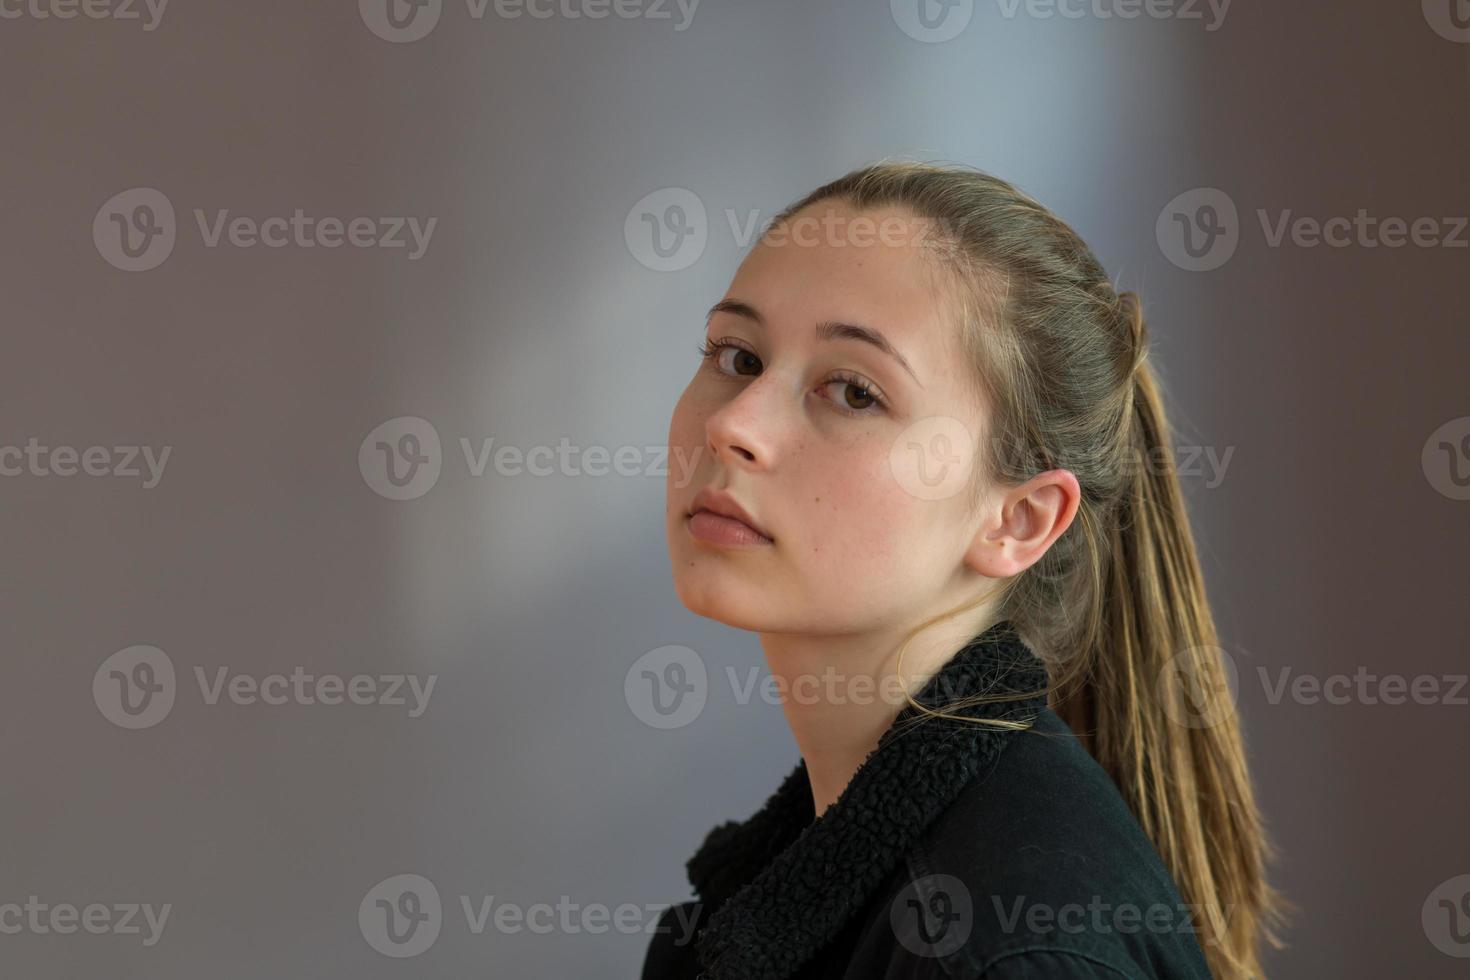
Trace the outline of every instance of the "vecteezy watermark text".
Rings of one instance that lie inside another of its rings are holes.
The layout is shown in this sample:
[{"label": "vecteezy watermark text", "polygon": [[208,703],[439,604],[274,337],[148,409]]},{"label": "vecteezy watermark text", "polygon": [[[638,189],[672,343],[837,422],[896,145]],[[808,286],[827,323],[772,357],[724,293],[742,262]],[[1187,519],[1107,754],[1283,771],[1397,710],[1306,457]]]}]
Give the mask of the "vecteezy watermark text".
[{"label": "vecteezy watermark text", "polygon": [[[79,930],[95,935],[141,935],[143,925],[148,927],[141,944],[147,948],[156,945],[164,932],[172,907],[170,902],[156,908],[151,903],[89,903],[81,907],[68,902],[49,903],[32,894],[25,903],[13,902],[0,903],[0,934],[15,935],[26,933],[39,935],[75,933]],[[141,912],[143,921],[138,921]]]},{"label": "vecteezy watermark text", "polygon": [[[310,214],[299,206],[287,214],[260,216],[235,214],[230,208],[192,209],[202,246],[211,249],[227,246],[240,249],[297,247],[302,248],[405,249],[411,262],[425,255],[439,218],[408,216],[338,216]],[[163,263],[174,250],[179,232],[171,200],[155,188],[136,187],[118,193],[103,204],[94,217],[92,232],[97,251],[109,264],[126,272],[150,271]]]},{"label": "vecteezy watermark text", "polygon": [[[565,435],[554,445],[518,446],[487,437],[476,440],[461,436],[459,445],[469,476],[479,478],[491,471],[502,477],[668,477],[672,471],[676,487],[687,487],[704,447],[694,447],[691,451],[659,445],[577,446]],[[416,416],[399,416],[379,424],[364,437],[358,448],[359,471],[369,488],[387,499],[403,501],[421,497],[435,486],[443,470],[444,456],[439,432],[431,422]]]},{"label": "vecteezy watermark text", "polygon": [[[1055,931],[1070,934],[1086,933],[1093,934],[1179,933],[1192,935],[1200,933],[1201,906],[1189,903],[1153,903],[1143,906],[1127,902],[1112,902],[1094,894],[1086,904],[1074,902],[1057,905],[1029,901],[1021,894],[1006,904],[999,895],[991,895],[991,901],[1002,930],[1008,933],[1015,933],[1023,922],[1028,931],[1041,934]],[[1218,938],[1211,936],[1205,941],[1217,943]]]},{"label": "vecteezy watermark text", "polygon": [[[143,32],[151,32],[159,26],[169,0],[0,0],[0,19],[11,20],[26,18],[36,20],[71,20],[80,16],[93,20],[142,21]],[[144,10],[148,16],[144,20]]]},{"label": "vecteezy watermark text", "polygon": [[[410,719],[422,716],[427,709],[437,681],[437,674],[419,675],[398,673],[341,675],[332,673],[310,673],[298,665],[287,673],[271,673],[261,676],[233,671],[227,666],[216,666],[212,670],[196,665],[193,670],[202,703],[210,707],[226,701],[241,707],[298,705],[407,707]],[[163,721],[173,709],[179,687],[173,661],[163,650],[151,645],[132,645],[109,656],[97,667],[92,682],[93,700],[102,715],[120,728],[147,729]]]},{"label": "vecteezy watermark text", "polygon": [[[1021,15],[1038,20],[1061,19],[1134,20],[1140,18],[1204,23],[1205,32],[1217,31],[1222,24],[1233,0],[995,0],[1002,18],[1014,19]],[[952,40],[967,29],[975,13],[976,0],[890,0],[890,12],[895,23],[907,35],[917,41],[936,44]]]},{"label": "vecteezy watermark text", "polygon": [[1274,705],[1281,703],[1288,695],[1293,703],[1305,705],[1330,704],[1401,705],[1407,703],[1422,705],[1470,706],[1470,699],[1465,692],[1470,674],[1419,674],[1411,676],[1395,673],[1377,674],[1360,664],[1352,675],[1340,673],[1324,677],[1308,673],[1295,673],[1291,667],[1278,667],[1273,678],[1267,668],[1258,666],[1257,671],[1268,702]]},{"label": "vecteezy watermark text", "polygon": [[[668,925],[659,926],[666,905],[642,905],[626,902],[611,906],[600,902],[583,903],[563,894],[554,902],[517,903],[494,895],[458,895],[466,931],[478,937],[490,930],[503,934],[531,933],[541,935],[604,934],[610,931],[628,935],[646,935],[662,930],[673,930],[677,945],[689,942],[694,933],[699,907],[675,906]],[[439,891],[431,880],[416,873],[392,875],[371,887],[358,905],[358,924],[363,937],[374,950],[388,957],[405,958],[420,955],[434,945],[448,917]]]},{"label": "vecteezy watermark text", "polygon": [[[472,21],[480,21],[492,12],[497,20],[603,20],[611,17],[621,20],[674,21],[673,32],[684,32],[690,25],[700,0],[465,0],[466,13]],[[359,0],[359,12],[364,25],[377,37],[393,43],[407,43],[425,38],[437,25],[445,8],[444,0]]]},{"label": "vecteezy watermark text", "polygon": [[[841,671],[830,664],[819,673],[775,674],[752,665],[742,673],[732,666],[725,666],[724,674],[733,702],[743,706],[757,700],[774,707],[789,704],[869,705],[880,702],[900,709],[911,704],[911,699],[923,690],[941,705],[965,696],[955,686],[957,679],[941,672],[920,682],[900,675],[896,670],[884,670],[877,673]],[[702,657],[693,648],[672,643],[644,653],[631,664],[624,676],[624,699],[635,716],[650,727],[667,730],[686,726],[700,715],[711,693],[710,676]]]},{"label": "vecteezy watermark text", "polygon": [[[1254,671],[1266,701],[1273,706],[1286,702],[1301,706],[1332,705],[1398,706],[1407,704],[1455,708],[1470,706],[1470,675],[1459,673],[1381,674],[1359,664],[1351,674],[1343,672],[1322,675],[1284,665],[1273,669],[1258,665]],[[1211,728],[1234,716],[1239,699],[1240,677],[1233,654],[1218,646],[1198,646],[1179,651],[1162,665],[1155,680],[1157,697],[1172,721],[1185,728]]]},{"label": "vecteezy watermark text", "polygon": [[[79,474],[94,477],[143,478],[142,489],[154,489],[161,479],[173,446],[166,445],[157,450],[151,446],[120,445],[111,447],[96,445],[79,449],[70,445],[46,446],[33,436],[28,439],[24,446],[0,445],[0,477],[71,477]],[[146,468],[146,474],[137,467],[140,461]]]},{"label": "vecteezy watermark text", "polygon": [[[1301,216],[1288,207],[1274,212],[1258,207],[1256,215],[1266,247],[1327,248],[1394,249],[1409,246],[1420,248],[1470,248],[1470,237],[1466,233],[1470,218],[1463,215],[1415,216],[1378,215],[1359,207],[1353,215]],[[1161,251],[1175,266],[1190,271],[1209,271],[1222,267],[1233,255],[1243,236],[1243,226],[1235,201],[1220,188],[1204,187],[1184,191],[1166,204],[1156,219],[1156,238]]]}]

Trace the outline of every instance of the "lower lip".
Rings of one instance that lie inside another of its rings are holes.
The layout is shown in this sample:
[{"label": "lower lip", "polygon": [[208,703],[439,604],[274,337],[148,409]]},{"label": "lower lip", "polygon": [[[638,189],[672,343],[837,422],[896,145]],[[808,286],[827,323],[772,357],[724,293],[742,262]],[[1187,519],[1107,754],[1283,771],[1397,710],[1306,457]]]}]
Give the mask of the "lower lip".
[{"label": "lower lip", "polygon": [[688,519],[688,526],[691,534],[695,539],[716,545],[728,547],[752,547],[772,544],[772,539],[766,537],[741,521],[701,509]]}]

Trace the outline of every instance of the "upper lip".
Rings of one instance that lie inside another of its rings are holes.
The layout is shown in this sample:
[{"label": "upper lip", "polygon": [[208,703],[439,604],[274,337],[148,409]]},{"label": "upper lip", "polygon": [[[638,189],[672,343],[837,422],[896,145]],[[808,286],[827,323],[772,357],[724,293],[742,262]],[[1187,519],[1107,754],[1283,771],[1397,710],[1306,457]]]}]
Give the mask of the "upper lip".
[{"label": "upper lip", "polygon": [[768,539],[772,536],[726,491],[704,487],[694,497],[689,512],[690,517],[702,509],[740,521]]}]

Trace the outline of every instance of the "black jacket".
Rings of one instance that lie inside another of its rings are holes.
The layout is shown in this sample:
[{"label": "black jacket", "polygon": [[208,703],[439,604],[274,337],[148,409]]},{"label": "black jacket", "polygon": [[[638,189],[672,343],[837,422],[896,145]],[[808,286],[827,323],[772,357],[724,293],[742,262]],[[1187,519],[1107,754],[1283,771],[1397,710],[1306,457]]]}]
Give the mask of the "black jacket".
[{"label": "black jacket", "polygon": [[686,866],[697,898],[664,910],[645,957],[641,980],[822,980],[1100,978],[1208,978],[1199,923],[1113,784],[1037,691],[1046,682],[1045,668],[1005,620],[972,639],[914,698],[933,709],[980,691],[1026,693],[1023,698],[966,709],[969,716],[1036,721],[1023,731],[920,716],[907,705],[838,799],[816,820],[804,760],[752,818],[715,827]]}]

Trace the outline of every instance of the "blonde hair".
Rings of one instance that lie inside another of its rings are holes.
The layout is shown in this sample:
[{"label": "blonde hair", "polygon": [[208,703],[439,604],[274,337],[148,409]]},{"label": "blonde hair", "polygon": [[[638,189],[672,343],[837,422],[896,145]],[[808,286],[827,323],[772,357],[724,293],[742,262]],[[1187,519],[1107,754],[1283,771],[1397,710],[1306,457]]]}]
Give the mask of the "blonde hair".
[{"label": "blonde hair", "polygon": [[[1186,685],[1219,697],[1228,682],[1170,446],[1160,387],[1147,358],[1147,332],[1137,294],[1117,291],[1088,246],[1052,212],[1007,182],[972,168],[888,160],[847,174],[815,190],[775,216],[772,229],[814,203],[836,199],[860,211],[894,205],[928,221],[938,234],[928,245],[948,277],[964,354],[989,402],[989,446],[970,476],[972,500],[983,481],[1014,485],[1048,469],[1067,468],[1079,481],[1081,499],[1075,519],[1039,561],[997,589],[995,610],[1056,665],[1048,691],[1052,704],[1115,783],[1178,885],[1182,895],[1202,916],[1203,949],[1214,976],[1231,980],[1261,977],[1259,942],[1282,946],[1277,930],[1291,906],[1266,880],[1264,866],[1273,857],[1249,779],[1243,741],[1233,710],[1211,711],[1207,723],[1189,724]],[[925,714],[963,718],[931,710],[908,697]]]}]

